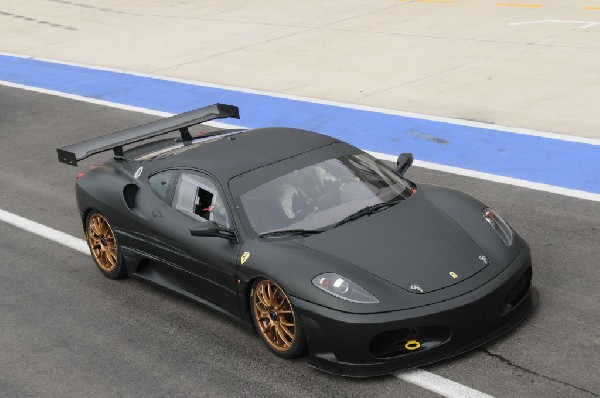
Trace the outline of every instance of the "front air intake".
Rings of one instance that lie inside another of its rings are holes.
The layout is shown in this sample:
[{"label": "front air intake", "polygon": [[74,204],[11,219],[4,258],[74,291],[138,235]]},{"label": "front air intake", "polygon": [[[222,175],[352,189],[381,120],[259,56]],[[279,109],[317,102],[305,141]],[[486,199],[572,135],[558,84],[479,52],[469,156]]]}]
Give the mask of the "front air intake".
[{"label": "front air intake", "polygon": [[370,344],[370,350],[373,355],[379,358],[389,358],[429,349],[436,347],[448,341],[451,336],[451,331],[448,327],[431,326],[426,327],[418,327],[400,329],[384,332],[374,337]]},{"label": "front air intake", "polygon": [[505,315],[512,311],[516,307],[518,306],[527,295],[531,288],[532,276],[532,269],[530,266],[525,273],[521,276],[512,288],[508,295],[506,299],[506,304],[504,309],[501,315]]}]

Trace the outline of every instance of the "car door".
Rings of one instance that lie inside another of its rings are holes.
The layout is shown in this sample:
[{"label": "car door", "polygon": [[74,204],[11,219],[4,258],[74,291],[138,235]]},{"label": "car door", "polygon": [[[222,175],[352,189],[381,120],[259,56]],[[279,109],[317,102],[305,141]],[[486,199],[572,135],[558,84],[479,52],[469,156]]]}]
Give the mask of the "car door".
[{"label": "car door", "polygon": [[236,261],[240,247],[237,240],[220,237],[200,237],[191,235],[189,230],[198,226],[198,224],[210,220],[226,228],[232,228],[231,214],[227,208],[221,189],[212,177],[198,171],[182,170],[178,175],[170,205],[163,208],[161,214],[155,217],[155,241],[158,256],[168,265],[179,270],[178,284],[182,289],[216,305],[229,312],[237,315],[239,311],[236,280]]}]

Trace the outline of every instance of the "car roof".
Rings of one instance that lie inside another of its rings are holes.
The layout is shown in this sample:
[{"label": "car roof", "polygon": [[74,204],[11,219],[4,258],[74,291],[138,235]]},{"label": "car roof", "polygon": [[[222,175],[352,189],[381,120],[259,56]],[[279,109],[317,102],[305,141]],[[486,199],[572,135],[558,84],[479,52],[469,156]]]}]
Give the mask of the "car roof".
[{"label": "car roof", "polygon": [[156,159],[149,161],[153,170],[157,170],[174,167],[192,167],[208,171],[221,181],[226,182],[236,176],[263,166],[326,146],[340,141],[332,137],[300,129],[277,127],[268,127],[241,131],[220,136],[216,136],[203,140],[199,140],[187,146],[176,148],[165,152]]}]

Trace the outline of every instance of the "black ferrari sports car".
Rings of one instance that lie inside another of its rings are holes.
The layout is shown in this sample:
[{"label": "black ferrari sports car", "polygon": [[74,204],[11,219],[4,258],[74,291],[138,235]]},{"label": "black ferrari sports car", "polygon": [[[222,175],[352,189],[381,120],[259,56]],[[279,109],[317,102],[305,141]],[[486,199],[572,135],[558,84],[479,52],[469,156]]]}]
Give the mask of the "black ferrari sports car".
[{"label": "black ferrari sports car", "polygon": [[[77,174],[76,198],[92,257],[100,271],[110,279],[132,277],[161,286],[253,325],[270,351],[286,359],[308,354],[308,365],[339,375],[358,376],[380,375],[452,357],[490,341],[520,322],[534,308],[530,247],[497,212],[462,192],[438,186],[414,183],[403,176],[414,159],[410,153],[401,154],[395,168],[348,144],[328,136],[292,128],[227,129],[192,133],[189,128],[212,119],[240,117],[237,106],[217,104],[57,149],[59,161],[72,165],[96,153],[113,150],[114,159]],[[169,133],[172,137],[140,142]]]}]

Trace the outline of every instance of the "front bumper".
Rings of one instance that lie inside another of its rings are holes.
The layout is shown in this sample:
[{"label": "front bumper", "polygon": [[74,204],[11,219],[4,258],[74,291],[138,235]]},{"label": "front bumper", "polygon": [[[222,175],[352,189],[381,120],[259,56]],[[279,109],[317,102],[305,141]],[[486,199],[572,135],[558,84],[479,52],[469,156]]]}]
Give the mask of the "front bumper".
[{"label": "front bumper", "polygon": [[[343,376],[363,377],[383,375],[396,371],[424,365],[466,352],[490,341],[512,328],[527,316],[534,307],[537,300],[535,291],[531,285],[531,259],[529,251],[526,247],[510,265],[494,278],[479,288],[450,300],[412,309],[374,314],[350,314],[323,307],[294,297],[294,304],[301,317],[310,350],[309,365],[324,371]],[[405,349],[408,340],[417,340],[422,346],[412,351]]]}]

